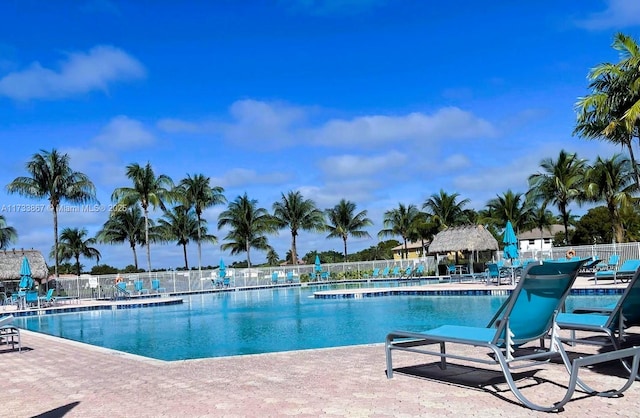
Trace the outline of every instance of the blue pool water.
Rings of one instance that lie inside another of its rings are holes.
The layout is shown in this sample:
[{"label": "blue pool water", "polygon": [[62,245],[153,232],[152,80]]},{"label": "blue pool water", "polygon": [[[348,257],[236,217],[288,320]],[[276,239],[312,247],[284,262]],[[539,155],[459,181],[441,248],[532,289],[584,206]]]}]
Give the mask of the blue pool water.
[{"label": "blue pool water", "polygon": [[[165,360],[176,360],[261,353],[353,345],[383,342],[387,333],[393,329],[414,330],[425,330],[445,323],[484,326],[506,296],[395,296],[354,299],[313,299],[313,292],[319,289],[311,287],[292,287],[184,296],[184,304],[135,309],[105,310],[17,318],[18,325],[31,330],[144,356]],[[570,296],[567,301],[568,310],[574,305],[587,306],[604,305],[616,300],[617,296]]]}]

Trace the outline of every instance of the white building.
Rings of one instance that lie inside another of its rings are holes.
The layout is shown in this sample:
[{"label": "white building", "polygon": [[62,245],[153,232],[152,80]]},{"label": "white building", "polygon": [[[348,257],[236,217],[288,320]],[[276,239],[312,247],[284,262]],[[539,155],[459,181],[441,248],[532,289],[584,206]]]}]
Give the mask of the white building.
[{"label": "white building", "polygon": [[554,236],[559,232],[564,233],[564,225],[556,224],[542,230],[536,229],[522,232],[518,234],[519,248],[520,253],[529,253],[533,255],[537,254],[540,252],[545,253],[551,251]]}]

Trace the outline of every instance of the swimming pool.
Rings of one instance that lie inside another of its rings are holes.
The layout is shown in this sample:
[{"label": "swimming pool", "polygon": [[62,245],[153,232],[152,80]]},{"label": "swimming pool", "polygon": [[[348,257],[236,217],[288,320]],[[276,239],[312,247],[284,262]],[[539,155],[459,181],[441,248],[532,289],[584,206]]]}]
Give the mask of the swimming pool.
[{"label": "swimming pool", "polygon": [[[351,299],[313,299],[314,287],[289,287],[184,296],[184,304],[135,309],[105,310],[15,318],[18,325],[31,330],[139,355],[168,361],[353,345],[383,342],[387,333],[394,329],[425,330],[445,323],[484,326],[507,296],[398,296]],[[581,306],[603,305],[616,300],[618,296],[570,296],[567,300],[568,310],[577,303]]]}]

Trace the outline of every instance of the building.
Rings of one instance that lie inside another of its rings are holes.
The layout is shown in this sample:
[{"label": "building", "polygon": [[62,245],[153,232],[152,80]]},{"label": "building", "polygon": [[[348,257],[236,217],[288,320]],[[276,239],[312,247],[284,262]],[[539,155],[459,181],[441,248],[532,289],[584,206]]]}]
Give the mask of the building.
[{"label": "building", "polygon": [[[412,242],[408,241],[406,251],[407,249],[407,255],[406,259],[418,259],[426,256],[429,243],[429,241],[425,241],[423,246],[422,242]],[[393,260],[400,260],[405,259],[403,256],[405,250],[404,243],[392,248],[393,256]]]},{"label": "building", "polygon": [[560,224],[555,224],[547,228],[543,228],[543,230],[537,229],[522,232],[518,234],[519,249],[520,253],[531,253],[546,252],[550,251],[553,245],[553,239],[558,232],[564,233],[564,226]]},{"label": "building", "polygon": [[40,251],[32,250],[14,250],[4,250],[0,251],[0,291],[14,290],[21,277],[20,272],[23,258],[27,257],[31,271],[31,277],[38,282],[42,283],[49,276],[48,267],[45,259]]}]

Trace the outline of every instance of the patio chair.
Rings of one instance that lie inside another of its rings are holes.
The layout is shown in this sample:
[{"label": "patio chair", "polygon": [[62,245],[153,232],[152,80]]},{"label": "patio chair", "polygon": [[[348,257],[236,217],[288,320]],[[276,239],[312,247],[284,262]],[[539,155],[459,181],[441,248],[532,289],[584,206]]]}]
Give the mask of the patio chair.
[{"label": "patio chair", "polygon": [[0,344],[4,343],[12,345],[12,350],[16,350],[15,349],[16,342],[18,345],[18,351],[21,352],[21,342],[20,329],[12,324],[14,319],[13,315],[8,315],[0,318]]},{"label": "patio chair", "polygon": [[620,258],[618,254],[614,254],[609,257],[609,258],[607,262],[602,262],[597,265],[597,269],[600,270],[614,270],[617,268],[619,261]]},{"label": "patio chair", "polygon": [[635,273],[640,267],[640,260],[636,259],[627,259],[617,270],[611,270],[597,271],[595,274],[594,283],[596,286],[599,280],[610,279],[614,279],[614,284],[617,284],[617,280],[619,279],[624,282],[624,281],[628,281],[633,277]]},{"label": "patio chair", "polygon": [[497,263],[488,263],[487,266],[487,279],[486,284],[491,284],[494,280],[497,285],[501,285],[501,273]]},{"label": "patio chair", "polygon": [[[609,397],[617,396],[630,387],[636,377],[637,366],[640,362],[640,348],[636,347],[579,358],[571,361],[556,333],[555,318],[571,288],[579,269],[585,260],[576,261],[532,263],[524,270],[519,283],[485,328],[468,326],[446,325],[423,332],[393,331],[387,335],[385,346],[388,379],[393,377],[392,350],[399,350],[435,356],[440,358],[440,369],[446,369],[446,359],[451,358],[499,366],[511,391],[522,404],[529,408],[540,411],[560,411],[571,398],[577,386],[591,394]],[[556,356],[560,356],[570,376],[565,395],[559,402],[548,405],[540,405],[529,400],[518,388],[511,373],[510,367],[520,361],[548,360]],[[579,368],[626,357],[633,357],[632,372],[621,389],[597,393],[578,378]],[[487,357],[485,350],[472,357],[446,351],[446,343],[482,347],[491,351],[493,356]],[[521,345],[542,339],[550,333],[551,339],[550,348],[532,352],[519,349]],[[438,343],[439,351],[422,347]]]},{"label": "patio chair", "polygon": [[159,279],[153,279],[152,282],[152,290],[157,293],[162,293],[166,292],[166,288],[165,287],[161,287]]},{"label": "patio chair", "polygon": [[37,307],[39,299],[38,292],[37,290],[30,290],[25,292],[25,300],[26,306],[31,307]]},{"label": "patio chair", "polygon": [[379,278],[380,273],[380,269],[378,268],[374,268],[372,273],[371,278],[377,279],[378,278]]},{"label": "patio chair", "polygon": [[138,280],[134,282],[135,291],[139,294],[137,295],[148,294],[149,292],[149,290],[143,287],[143,282],[142,280]]},{"label": "patio chair", "polygon": [[422,277],[424,276],[425,268],[423,264],[419,264],[421,265],[418,265],[414,273],[414,276],[417,277]]},{"label": "patio chair", "polygon": [[54,300],[53,295],[54,289],[52,288],[47,291],[46,296],[42,296],[38,297],[39,301],[39,305],[42,307],[45,307],[53,305]]},{"label": "patio chair", "polygon": [[293,271],[288,271],[286,277],[286,283],[290,283],[288,284],[294,283],[295,278],[296,276]]},{"label": "patio chair", "polygon": [[328,281],[330,278],[330,273],[327,271],[323,272],[322,272],[320,276],[321,280],[326,281]]},{"label": "patio chair", "polygon": [[388,266],[384,268],[381,277],[384,278],[388,278],[389,276],[390,269]]},{"label": "patio chair", "polygon": [[391,273],[391,277],[396,278],[400,277],[400,268],[397,266],[395,266],[392,271]]},{"label": "patio chair", "polygon": [[[571,331],[570,337],[562,339],[572,344],[579,343],[593,345],[611,345],[615,350],[619,350],[626,337],[625,330],[630,327],[640,325],[640,269],[637,269],[625,291],[616,303],[601,307],[575,308],[572,313],[559,313],[556,320],[558,326],[562,329]],[[590,332],[587,337],[576,338],[576,331]],[[598,334],[604,334],[604,341],[592,338],[593,333]],[[629,371],[628,363],[623,362],[624,367]]]},{"label": "patio chair", "polygon": [[273,272],[271,278],[271,283],[273,284],[277,284],[278,282],[278,272]]},{"label": "patio chair", "polygon": [[114,298],[117,299],[120,297],[130,298],[130,293],[127,289],[127,283],[123,281],[116,283],[114,287]]}]

